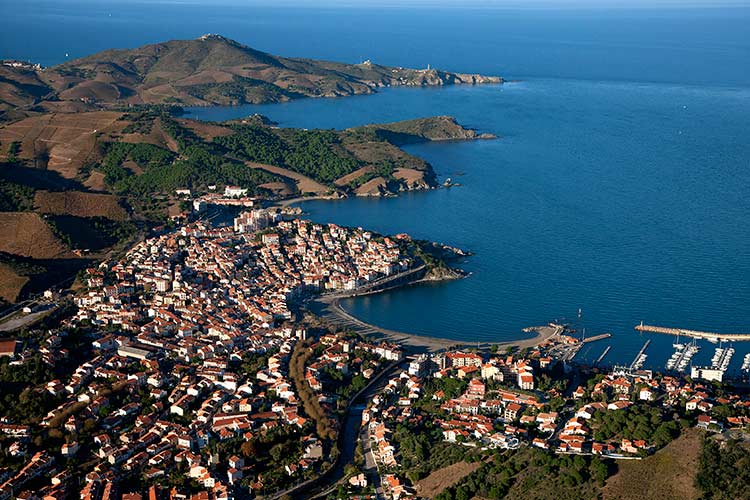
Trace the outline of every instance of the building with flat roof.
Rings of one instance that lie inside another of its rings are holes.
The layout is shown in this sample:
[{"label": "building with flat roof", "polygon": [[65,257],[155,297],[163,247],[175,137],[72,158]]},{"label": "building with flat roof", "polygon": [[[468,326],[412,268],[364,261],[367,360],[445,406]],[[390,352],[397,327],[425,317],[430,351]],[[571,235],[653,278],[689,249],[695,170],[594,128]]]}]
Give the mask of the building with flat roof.
[{"label": "building with flat roof", "polygon": [[701,379],[709,381],[716,381],[721,382],[723,378],[724,370],[705,367],[692,366],[691,371],[691,377],[695,379]]}]

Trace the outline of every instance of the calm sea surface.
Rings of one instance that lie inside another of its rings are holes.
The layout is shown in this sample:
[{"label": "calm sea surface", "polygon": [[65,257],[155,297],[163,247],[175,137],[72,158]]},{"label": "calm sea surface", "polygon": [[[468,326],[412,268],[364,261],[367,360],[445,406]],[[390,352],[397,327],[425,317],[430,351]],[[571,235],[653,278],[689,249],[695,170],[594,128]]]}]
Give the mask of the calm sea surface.
[{"label": "calm sea surface", "polygon": [[[0,36],[0,57],[24,58],[50,64],[112,46],[126,46],[216,32],[273,53],[357,62],[363,58],[394,65],[439,67],[501,75],[522,81],[505,85],[435,89],[389,89],[376,95],[330,100],[303,100],[287,104],[191,110],[192,117],[216,121],[261,112],[285,126],[332,128],[442,114],[454,115],[463,124],[498,135],[498,140],[415,145],[407,149],[431,162],[441,178],[451,177],[461,187],[409,194],[393,199],[353,199],[335,202],[307,202],[302,205],[314,220],[366,227],[385,233],[408,232],[414,236],[452,244],[476,253],[460,264],[473,275],[461,281],[413,287],[347,302],[344,306],[360,318],[391,329],[462,340],[500,340],[517,338],[522,327],[567,317],[592,335],[610,331],[614,338],[585,346],[580,357],[593,360],[610,344],[609,363],[630,361],[647,337],[632,331],[637,322],[730,332],[750,332],[750,42],[746,30],[750,16],[747,9],[653,10],[636,11],[432,10],[426,14],[408,9],[305,10],[187,5],[31,1],[13,9]],[[647,366],[660,367],[671,353],[672,338],[653,336]],[[695,360],[702,364],[713,355],[712,345],[706,344]],[[738,344],[733,366],[737,368],[750,344]]]}]

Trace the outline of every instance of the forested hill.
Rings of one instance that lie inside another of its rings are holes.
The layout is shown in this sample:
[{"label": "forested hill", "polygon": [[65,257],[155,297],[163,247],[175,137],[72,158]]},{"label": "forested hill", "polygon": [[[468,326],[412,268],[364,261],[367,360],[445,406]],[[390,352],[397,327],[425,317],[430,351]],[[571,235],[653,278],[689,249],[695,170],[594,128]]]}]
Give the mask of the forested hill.
[{"label": "forested hill", "polygon": [[464,84],[501,83],[503,78],[428,69],[414,69],[387,67],[366,61],[360,64],[352,64],[275,56],[251,48],[218,35],[206,35],[192,40],[174,40],[131,49],[112,49],[46,69],[4,63],[0,69],[0,111],[18,111],[19,106],[41,105],[42,110],[79,111],[83,108],[120,104],[228,105],[247,103],[279,102],[301,97],[329,97],[371,93],[384,86],[422,86]]}]

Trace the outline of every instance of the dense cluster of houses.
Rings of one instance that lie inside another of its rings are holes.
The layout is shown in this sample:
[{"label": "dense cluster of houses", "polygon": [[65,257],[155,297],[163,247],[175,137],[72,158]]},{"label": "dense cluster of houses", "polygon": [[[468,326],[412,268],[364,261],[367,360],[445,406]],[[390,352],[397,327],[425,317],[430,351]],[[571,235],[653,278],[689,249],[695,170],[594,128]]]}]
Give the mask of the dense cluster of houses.
[{"label": "dense cluster of houses", "polygon": [[[489,355],[458,351],[416,357],[401,371],[388,381],[385,387],[371,402],[363,414],[363,424],[367,427],[371,453],[377,464],[386,495],[395,499],[413,494],[401,468],[398,440],[393,436],[396,425],[422,425],[427,421],[441,430],[444,441],[482,449],[514,449],[520,446],[537,447],[555,453],[599,455],[614,458],[625,458],[653,452],[654,446],[644,440],[619,438],[605,442],[594,440],[596,413],[624,411],[634,405],[645,404],[662,408],[667,413],[676,411],[696,418],[698,428],[719,431],[726,426],[741,428],[750,426],[750,418],[743,416],[750,408],[750,400],[739,396],[711,397],[711,386],[671,376],[655,376],[649,372],[612,371],[587,388],[580,386],[566,395],[553,388],[542,391],[535,389],[535,377],[554,363],[542,350],[535,350],[528,357]],[[428,378],[463,380],[465,389],[457,397],[447,398],[443,389],[424,394],[424,386]],[[711,411],[715,405],[728,405],[737,416],[723,419]],[[559,411],[548,410],[548,403],[554,398],[567,400],[566,409]],[[385,474],[398,480],[399,488],[389,489]],[[437,408],[434,413],[427,413],[425,408]],[[425,398],[431,400],[432,405],[424,405]]]},{"label": "dense cluster of houses", "polygon": [[[525,431],[514,424],[525,406],[542,407],[536,395],[510,389],[492,391],[491,398],[486,385],[486,381],[516,380],[519,386],[533,388],[533,367],[530,361],[509,356],[503,357],[496,356],[486,360],[480,355],[472,352],[452,351],[446,353],[418,356],[389,380],[381,392],[376,395],[363,413],[362,419],[368,433],[371,452],[382,474],[381,481],[389,498],[397,499],[414,494],[408,482],[398,474],[399,464],[397,444],[393,439],[393,431],[396,425],[411,422],[422,422],[426,417],[441,428],[445,441],[464,443],[468,445],[507,448],[519,447],[519,433]],[[424,382],[429,376],[438,379],[455,377],[468,380],[466,391],[456,398],[446,399],[443,391],[436,391],[430,396],[441,408],[440,415],[424,415],[422,411],[416,409],[414,403],[425,396],[423,388]],[[495,423],[499,420],[510,422],[499,432]],[[531,376],[532,381],[527,381],[525,375]]]},{"label": "dense cluster of houses", "polygon": [[[213,228],[198,222],[185,226],[178,232],[166,234],[140,243],[130,250],[124,259],[110,266],[103,264],[88,274],[89,291],[76,299],[79,310],[76,320],[87,320],[96,325],[115,325],[126,331],[135,332],[141,341],[173,332],[185,335],[202,329],[221,338],[231,337],[245,326],[265,328],[275,320],[291,320],[289,301],[305,293],[321,291],[351,290],[409,267],[411,263],[393,240],[376,238],[369,232],[344,228],[331,224],[325,226],[299,220],[281,221],[261,235],[247,231],[247,227],[268,226],[270,217],[255,215],[238,217],[237,230],[229,227]],[[145,318],[152,319],[146,327],[136,325]]]},{"label": "dense cluster of houses", "polygon": [[[303,453],[298,457],[285,457],[284,470],[288,476],[299,476],[323,460],[323,448],[303,410],[289,373],[289,360],[296,343],[306,338],[307,330],[289,326],[291,301],[305,293],[353,288],[407,268],[411,264],[393,240],[377,238],[369,232],[300,221],[282,221],[259,210],[240,217],[237,226],[216,228],[197,222],[137,244],[120,260],[87,270],[85,291],[75,298],[79,310],[60,332],[52,332],[42,345],[51,360],[62,353],[60,339],[75,326],[93,326],[92,357],[83,361],[66,380],[53,380],[39,389],[62,402],[42,419],[41,427],[60,429],[66,438],[59,451],[26,455],[26,467],[1,479],[0,500],[17,496],[30,481],[43,473],[52,478],[40,491],[48,498],[62,498],[77,492],[85,499],[115,498],[127,490],[126,479],[134,473],[154,482],[178,468],[208,493],[210,499],[231,499],[238,486],[263,489],[263,476],[240,456],[218,458],[210,444],[231,439],[249,441],[277,427],[289,427],[304,435]],[[331,334],[319,339],[326,349],[306,367],[306,381],[319,392],[322,401],[331,396],[322,391],[321,374],[326,366],[346,374],[353,370],[367,378],[374,376],[373,366],[365,368],[354,351],[385,361],[401,360],[401,349],[396,345],[370,343]],[[0,430],[23,456],[31,431],[26,427],[3,421]],[[94,464],[81,489],[66,478],[68,458]],[[241,364],[251,356],[263,356],[266,362],[253,373],[244,372]],[[84,426],[95,435],[92,443],[80,443],[75,438]],[[170,495],[179,499],[181,493],[175,490]]]}]

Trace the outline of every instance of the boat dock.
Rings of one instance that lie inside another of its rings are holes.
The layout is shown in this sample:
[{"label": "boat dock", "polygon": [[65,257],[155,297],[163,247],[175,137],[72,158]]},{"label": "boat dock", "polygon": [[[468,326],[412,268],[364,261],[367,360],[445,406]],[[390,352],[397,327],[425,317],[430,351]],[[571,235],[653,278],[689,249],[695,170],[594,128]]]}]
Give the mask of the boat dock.
[{"label": "boat dock", "polygon": [[699,351],[699,348],[694,341],[690,344],[681,344],[678,342],[672,345],[676,350],[667,362],[665,367],[669,370],[684,371],[691,361],[693,356]]},{"label": "boat dock", "polygon": [[605,333],[591,337],[586,338],[582,340],[582,343],[589,343],[608,338],[612,336],[612,334],[610,333]]},{"label": "boat dock", "polygon": [[717,369],[723,372],[727,370],[735,351],[735,349],[731,347],[725,348],[720,347],[715,349],[715,353],[711,360],[713,369]]},{"label": "boat dock", "polygon": [[598,365],[606,356],[609,352],[611,348],[611,346],[607,346],[603,352],[596,360],[594,363],[594,366]]},{"label": "boat dock", "polygon": [[652,341],[648,338],[641,349],[634,359],[629,368],[630,371],[641,369],[647,358],[647,356],[645,353],[646,350]]},{"label": "boat dock", "polygon": [[682,335],[694,338],[708,340],[714,342],[721,340],[726,341],[750,341],[750,333],[720,333],[674,328],[663,327],[641,324],[635,326],[635,330],[642,332],[646,332],[673,335]]}]

